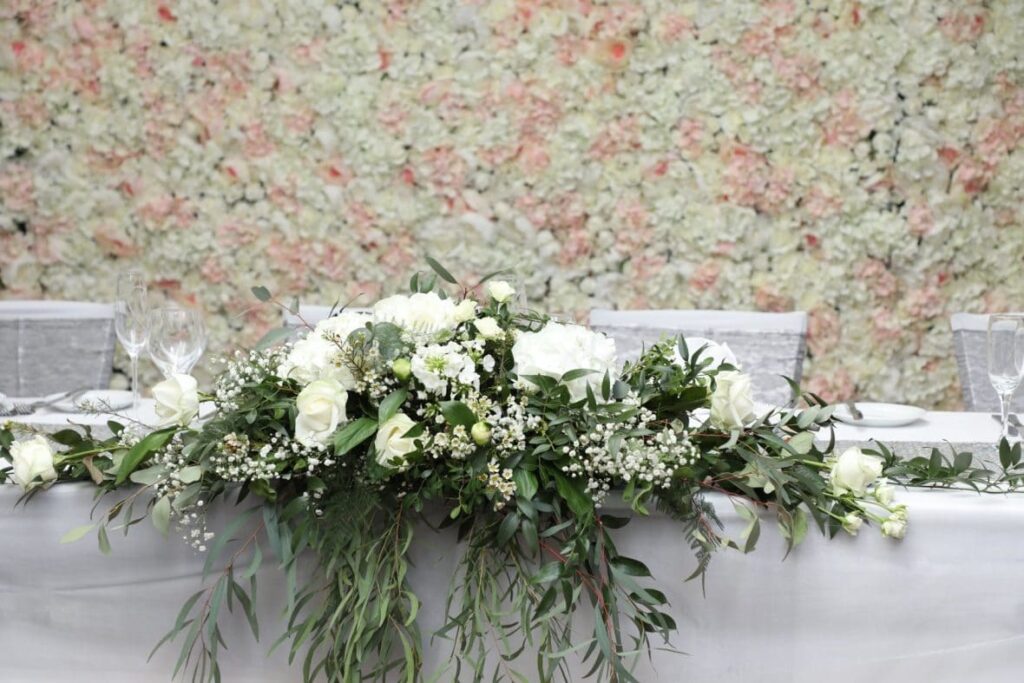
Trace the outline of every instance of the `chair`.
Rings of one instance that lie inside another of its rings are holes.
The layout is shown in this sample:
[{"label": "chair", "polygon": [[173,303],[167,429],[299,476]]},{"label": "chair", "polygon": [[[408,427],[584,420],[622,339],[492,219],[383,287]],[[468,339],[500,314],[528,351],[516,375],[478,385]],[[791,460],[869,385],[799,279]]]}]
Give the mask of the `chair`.
[{"label": "chair", "polygon": [[615,340],[620,360],[633,360],[639,356],[643,348],[664,338],[680,335],[704,337],[729,346],[746,372],[751,376],[756,400],[779,405],[788,404],[792,399],[792,392],[782,375],[800,382],[805,352],[807,317],[805,312],[776,313],[703,310],[593,310],[590,317],[591,327],[609,335]]},{"label": "chair", "polygon": [[[965,409],[969,411],[999,412],[1000,408],[999,398],[989,380],[987,362],[987,343],[988,315],[982,314],[957,313],[952,315],[950,321],[953,334],[954,346]],[[1018,390],[1012,402],[1013,411],[1024,410],[1024,392]]]},{"label": "chair", "polygon": [[114,310],[111,305],[91,303],[56,301],[1,301],[0,306],[0,392],[13,397],[39,396],[81,388],[104,389],[109,387],[115,344]]}]

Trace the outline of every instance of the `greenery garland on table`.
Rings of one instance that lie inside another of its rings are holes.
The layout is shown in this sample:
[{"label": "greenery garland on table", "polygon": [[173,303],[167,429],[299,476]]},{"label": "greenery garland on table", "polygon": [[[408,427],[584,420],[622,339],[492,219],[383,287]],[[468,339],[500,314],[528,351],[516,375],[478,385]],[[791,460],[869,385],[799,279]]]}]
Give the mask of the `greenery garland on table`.
[{"label": "greenery garland on table", "polygon": [[[908,518],[882,473],[908,485],[967,482],[981,490],[1021,484],[1020,448],[1002,444],[1003,476],[973,467],[967,454],[902,462],[885,449],[832,454],[831,406],[793,385],[800,407],[756,411],[749,381],[724,346],[681,338],[658,343],[617,372],[613,341],[598,333],[514,308],[512,286],[489,277],[467,288],[431,259],[432,274],[412,277],[412,295],[384,298],[369,315],[340,310],[298,342],[258,349],[228,362],[211,395],[202,395],[189,375],[175,375],[153,388],[163,426],[154,430],[111,420],[111,438],[96,438],[87,427],[15,440],[27,427],[9,423],[0,431],[0,457],[12,465],[0,473],[34,495],[56,480],[92,480],[102,494],[121,495],[96,523],[69,531],[66,542],[96,531],[101,550],[109,552],[108,530],[131,527],[147,517],[165,535],[173,525],[205,556],[204,586],[186,601],[166,638],[182,645],[175,672],[192,669],[194,680],[218,681],[221,614],[240,607],[258,638],[255,613],[256,577],[269,546],[289,588],[287,631],[292,657],[302,658],[304,680],[421,680],[421,642],[426,635],[452,641],[451,679],[527,681],[514,660],[528,647],[541,653],[529,664],[540,680],[571,679],[567,662],[576,656],[602,679],[634,682],[630,666],[654,636],[667,640],[676,627],[644,563],[618,553],[612,533],[630,520],[602,512],[601,503],[616,488],[636,515],[655,507],[674,518],[699,559],[694,576],[701,576],[718,548],[753,549],[760,535],[760,510],[773,512],[790,549],[802,541],[811,522],[828,536],[876,522],[886,536],[902,538]],[[446,625],[436,634],[421,634],[416,626],[420,600],[407,581],[414,520],[440,508],[440,526],[456,526],[464,554],[446,604]],[[747,523],[739,537],[727,537],[705,493],[727,494]],[[216,535],[206,530],[203,511],[219,497],[235,501],[241,511]],[[592,612],[593,631],[581,639],[569,628],[576,614]],[[310,553],[317,559],[313,573],[300,572],[299,557]],[[200,400],[214,403],[212,415],[196,422]],[[261,301],[276,303],[266,288],[252,290]]]}]

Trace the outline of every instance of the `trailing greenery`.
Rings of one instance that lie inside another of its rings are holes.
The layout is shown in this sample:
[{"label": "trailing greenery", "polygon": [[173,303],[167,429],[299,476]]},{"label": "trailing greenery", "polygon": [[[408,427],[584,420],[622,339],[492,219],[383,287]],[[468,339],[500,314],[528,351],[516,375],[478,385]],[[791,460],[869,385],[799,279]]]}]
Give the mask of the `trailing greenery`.
[{"label": "trailing greenery", "polygon": [[[833,454],[832,407],[793,384],[795,407],[756,410],[747,379],[721,348],[680,338],[659,342],[619,371],[602,336],[514,308],[510,285],[490,278],[462,287],[446,269],[431,259],[432,274],[416,274],[409,285],[415,296],[386,299],[367,317],[341,310],[296,343],[268,346],[230,361],[211,394],[199,396],[215,408],[204,420],[193,420],[187,381],[169,378],[182,395],[176,405],[159,407],[176,422],[155,429],[111,419],[109,439],[73,428],[46,437],[61,448],[47,457],[45,441],[14,438],[32,430],[9,422],[0,432],[0,458],[14,465],[0,480],[16,479],[31,498],[55,480],[90,480],[109,505],[93,522],[67,533],[69,543],[94,531],[105,553],[112,531],[126,532],[147,517],[165,535],[173,529],[206,556],[202,588],[187,599],[164,641],[181,648],[174,674],[185,671],[196,681],[220,681],[218,655],[225,646],[220,624],[225,612],[244,612],[257,639],[257,575],[267,565],[278,566],[287,588],[287,628],[280,641],[307,681],[418,680],[571,681],[577,664],[601,680],[635,681],[632,666],[655,642],[667,647],[676,628],[667,600],[642,560],[619,553],[615,534],[632,520],[605,512],[607,496],[620,496],[635,518],[660,510],[675,519],[698,561],[691,578],[702,577],[716,551],[725,547],[750,553],[760,537],[764,512],[772,513],[791,550],[804,539],[812,522],[828,537],[876,521],[888,536],[903,537],[907,517],[884,478],[909,486],[968,486],[980,491],[1016,489],[1024,479],[1020,445],[1001,445],[1002,472],[986,471],[963,452],[902,461],[884,447]],[[423,600],[409,585],[409,547],[423,523],[456,533],[462,555],[445,604],[446,624],[436,633],[421,633],[417,617]],[[707,494],[728,496],[747,525],[736,538],[727,535]],[[239,510],[224,529],[206,530],[204,511],[219,500]],[[422,651],[445,644],[452,651],[447,670],[424,672]],[[255,288],[259,300],[276,303],[266,288]]]}]

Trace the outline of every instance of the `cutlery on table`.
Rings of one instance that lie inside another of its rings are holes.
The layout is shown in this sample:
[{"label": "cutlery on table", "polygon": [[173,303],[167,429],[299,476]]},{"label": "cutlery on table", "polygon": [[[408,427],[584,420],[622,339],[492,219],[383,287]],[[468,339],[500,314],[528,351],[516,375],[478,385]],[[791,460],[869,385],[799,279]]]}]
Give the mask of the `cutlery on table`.
[{"label": "cutlery on table", "polygon": [[64,400],[73,401],[90,390],[89,386],[65,392],[62,392],[45,397],[39,400],[27,403],[17,403],[8,407],[0,411],[0,417],[21,416],[31,414],[42,408],[45,408]]},{"label": "cutlery on table", "polygon": [[856,406],[853,400],[849,400],[844,403],[850,413],[851,417],[855,420],[862,420],[864,416],[862,412]]}]

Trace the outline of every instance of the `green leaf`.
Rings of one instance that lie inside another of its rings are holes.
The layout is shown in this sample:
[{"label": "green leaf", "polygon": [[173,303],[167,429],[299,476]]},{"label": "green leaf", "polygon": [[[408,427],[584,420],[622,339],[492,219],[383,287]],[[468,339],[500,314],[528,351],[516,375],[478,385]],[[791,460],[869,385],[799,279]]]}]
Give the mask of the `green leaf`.
[{"label": "green leaf", "polygon": [[436,260],[429,256],[425,256],[426,263],[437,273],[437,275],[447,282],[454,284],[458,284],[458,283],[454,276]]},{"label": "green leaf", "polygon": [[611,529],[619,529],[625,526],[629,521],[629,517],[620,517],[604,514],[606,515],[601,515],[600,520],[605,527]]},{"label": "green leaf", "polygon": [[553,561],[546,564],[535,574],[530,579],[531,583],[537,584],[548,583],[557,579],[560,575],[562,567],[562,563],[557,561]]},{"label": "green leaf", "polygon": [[957,473],[963,472],[970,467],[973,457],[971,453],[967,452],[960,452],[955,455],[953,466]]},{"label": "green leaf", "polygon": [[563,374],[560,381],[567,383],[580,378],[595,374],[597,371],[590,369],[574,369]]},{"label": "green leaf", "polygon": [[196,465],[181,468],[178,473],[179,480],[186,485],[200,480],[203,473],[202,467]]},{"label": "green leaf", "polygon": [[73,447],[81,444],[83,440],[81,435],[78,432],[71,429],[64,429],[51,434],[50,434],[48,438],[64,446]]},{"label": "green leaf", "polygon": [[77,527],[69,531],[61,537],[60,542],[62,544],[72,543],[79,540],[91,531],[95,526],[94,524],[90,524]]},{"label": "green leaf", "polygon": [[171,427],[158,431],[152,432],[133,446],[124,457],[118,470],[115,484],[119,485],[125,482],[138,465],[142,462],[152,453],[163,447],[173,436],[178,427]]},{"label": "green leaf", "polygon": [[164,536],[168,535],[171,509],[171,502],[169,496],[162,496],[154,505],[150,514],[153,525]]},{"label": "green leaf", "polygon": [[514,472],[513,477],[516,487],[517,495],[528,500],[533,498],[538,489],[538,484],[536,476],[531,472],[522,468],[517,468]]},{"label": "green leaf", "polygon": [[386,397],[380,404],[378,412],[378,423],[383,424],[397,413],[399,409],[406,399],[408,394],[405,389],[397,389]]},{"label": "green leaf", "polygon": [[611,558],[609,563],[611,567],[629,576],[646,577],[651,575],[649,570],[643,563],[628,557],[619,556]]},{"label": "green leaf", "polygon": [[272,296],[269,290],[264,286],[255,286],[250,289],[252,293],[260,302],[267,302],[271,300]]},{"label": "green leaf", "polygon": [[582,492],[582,483],[579,481],[571,481],[555,471],[554,474],[559,495],[565,500],[571,510],[577,517],[586,518],[592,515],[593,511],[593,500]]},{"label": "green leaf", "polygon": [[798,454],[803,455],[808,454],[813,446],[814,434],[811,432],[800,432],[791,438],[788,445]]},{"label": "green leaf", "polygon": [[349,423],[334,436],[334,443],[335,453],[340,456],[349,452],[374,435],[378,427],[378,421],[366,417],[362,417]]},{"label": "green leaf", "polygon": [[442,401],[440,405],[443,415],[448,423],[454,425],[461,425],[470,428],[477,422],[477,418],[470,408],[460,401]]},{"label": "green leaf", "polygon": [[286,340],[294,334],[296,330],[286,327],[278,327],[270,330],[261,337],[257,342],[255,346],[256,350],[264,350]]},{"label": "green leaf", "polygon": [[98,545],[102,554],[111,554],[111,548],[105,526],[100,526],[98,530]]},{"label": "green leaf", "polygon": [[152,485],[158,482],[166,473],[166,469],[164,465],[157,465],[155,466],[132,472],[130,476],[130,480],[135,483],[142,485]]},{"label": "green leaf", "polygon": [[241,578],[246,579],[250,578],[256,574],[260,568],[262,561],[262,551],[259,544],[257,543],[253,545],[253,557],[248,567],[240,576]]},{"label": "green leaf", "polygon": [[506,545],[512,538],[515,534],[518,528],[519,522],[519,515],[514,512],[507,515],[502,521],[499,527],[496,538],[497,543],[502,546]]}]

